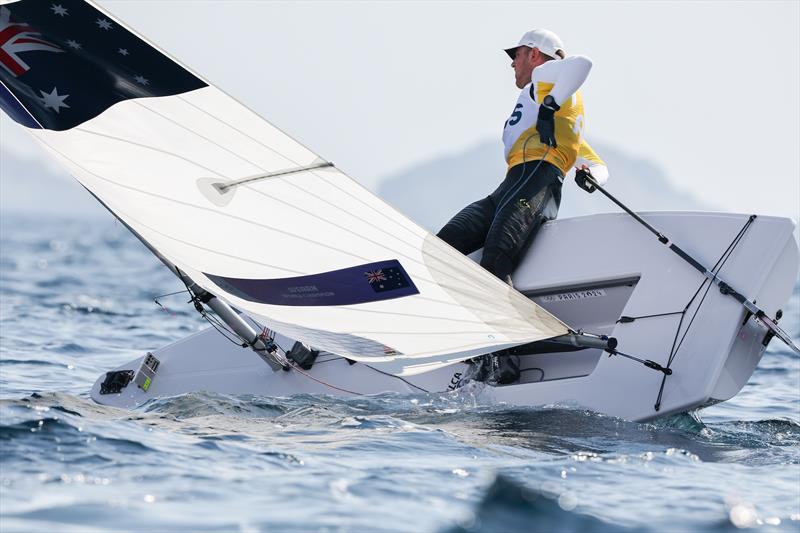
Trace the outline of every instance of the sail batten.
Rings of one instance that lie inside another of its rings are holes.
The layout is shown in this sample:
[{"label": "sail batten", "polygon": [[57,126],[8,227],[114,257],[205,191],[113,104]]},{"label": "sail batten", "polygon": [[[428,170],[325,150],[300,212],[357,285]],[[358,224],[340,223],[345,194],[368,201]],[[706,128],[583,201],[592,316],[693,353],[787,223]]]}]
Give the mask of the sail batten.
[{"label": "sail batten", "polygon": [[[53,25],[45,6],[35,0],[22,0],[3,5],[10,25],[22,20],[64,53],[31,57],[31,77],[0,74],[0,101],[7,112],[69,167],[72,174],[154,251],[209,292],[272,329],[326,351],[357,360],[379,362],[399,374],[424,371],[490,351],[561,335],[568,330],[563,323],[401,214],[336,167],[127,29],[113,19],[111,29],[99,34],[89,23],[100,11],[81,0],[60,0],[73,16],[69,28]],[[147,64],[111,56],[106,48],[119,41],[132,49],[143,49],[160,70],[149,72]],[[91,31],[82,50],[69,50],[65,36]],[[30,97],[37,83],[57,87],[47,101]],[[25,117],[9,102],[13,97],[31,114]],[[69,68],[80,69],[85,79],[74,81]]]}]

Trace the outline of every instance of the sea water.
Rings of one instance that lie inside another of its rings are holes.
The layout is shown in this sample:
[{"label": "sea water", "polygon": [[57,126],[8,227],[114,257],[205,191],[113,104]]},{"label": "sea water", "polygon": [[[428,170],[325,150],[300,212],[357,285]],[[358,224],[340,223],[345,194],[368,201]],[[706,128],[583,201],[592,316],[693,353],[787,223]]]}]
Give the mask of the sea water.
[{"label": "sea water", "polygon": [[[181,289],[176,279],[120,225],[112,220],[63,220],[4,215],[0,231],[0,531],[438,531],[655,531],[734,530],[741,527],[775,531],[800,531],[800,358],[774,340],[745,389],[728,403],[642,425],[577,409],[481,406],[462,394],[383,395],[345,399],[322,396],[276,398],[195,393],[150,402],[134,412],[99,406],[90,400],[87,392],[100,373],[206,326],[181,296],[162,298],[163,308],[153,304],[153,296]],[[782,324],[794,339],[800,338],[800,285],[785,310]]]}]

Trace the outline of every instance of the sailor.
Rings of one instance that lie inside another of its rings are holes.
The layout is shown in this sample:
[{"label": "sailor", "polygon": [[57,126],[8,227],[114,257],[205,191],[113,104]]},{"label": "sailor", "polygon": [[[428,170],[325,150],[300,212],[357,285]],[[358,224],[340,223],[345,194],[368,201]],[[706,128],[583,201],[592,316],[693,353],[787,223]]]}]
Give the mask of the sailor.
[{"label": "sailor", "polygon": [[[512,59],[516,85],[521,91],[516,104],[504,127],[503,134],[507,172],[505,179],[490,195],[467,206],[454,216],[438,233],[438,237],[466,255],[483,247],[481,265],[499,278],[512,284],[510,276],[543,223],[556,217],[561,199],[561,186],[565,175],[576,164],[590,170],[593,177],[602,185],[607,180],[608,172],[603,162],[582,137],[585,121],[582,99],[579,89],[588,76],[592,63],[588,57],[578,55],[566,57],[562,42],[556,34],[544,29],[534,29],[524,34],[517,45],[504,50]],[[577,185],[592,193],[594,188],[587,183],[583,173],[576,173]]]},{"label": "sailor", "polygon": [[[512,285],[511,275],[543,223],[556,217],[560,205],[562,180],[573,166],[581,167],[575,176],[576,183],[589,193],[595,189],[585,178],[587,169],[602,186],[609,176],[605,164],[582,137],[585,121],[582,97],[579,89],[586,79],[592,67],[591,59],[583,56],[566,56],[562,42],[556,34],[544,29],[534,29],[524,34],[517,45],[504,50],[512,60],[516,85],[521,91],[515,106],[504,126],[503,135],[507,173],[504,181],[490,195],[467,206],[454,216],[437,234],[440,238],[464,254],[469,254],[483,247],[481,265],[496,276]],[[500,384],[516,382],[519,378],[519,357],[502,351],[483,358],[478,373],[486,379]]]}]

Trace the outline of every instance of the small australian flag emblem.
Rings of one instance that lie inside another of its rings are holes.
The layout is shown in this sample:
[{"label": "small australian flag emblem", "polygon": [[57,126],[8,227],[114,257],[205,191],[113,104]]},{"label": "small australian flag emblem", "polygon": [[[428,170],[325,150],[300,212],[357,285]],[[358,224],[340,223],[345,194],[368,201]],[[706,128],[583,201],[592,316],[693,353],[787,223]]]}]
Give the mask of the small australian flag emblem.
[{"label": "small australian flag emblem", "polygon": [[409,287],[410,285],[408,280],[399,267],[386,267],[365,272],[364,275],[367,281],[374,291],[378,293]]}]

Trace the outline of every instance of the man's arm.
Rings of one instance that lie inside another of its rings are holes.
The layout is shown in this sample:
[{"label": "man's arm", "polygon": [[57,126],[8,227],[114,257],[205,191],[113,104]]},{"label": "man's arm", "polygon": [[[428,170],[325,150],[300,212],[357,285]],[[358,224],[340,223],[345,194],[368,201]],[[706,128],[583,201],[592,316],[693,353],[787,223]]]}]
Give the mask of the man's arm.
[{"label": "man's arm", "polygon": [[575,165],[577,169],[575,177],[576,183],[582,188],[588,192],[594,192],[594,187],[582,179],[580,170],[583,169],[589,171],[596,182],[601,186],[607,183],[610,176],[608,168],[606,164],[583,138],[580,145]]},{"label": "man's arm", "polygon": [[[587,78],[592,66],[591,60],[584,56],[571,56],[562,60],[554,60],[546,62],[533,70],[530,88],[530,97],[539,104],[536,127],[540,138],[540,142],[552,147],[556,147],[554,116],[567,99],[571,98]],[[536,94],[541,90],[547,90],[547,95]],[[544,86],[540,89],[540,84]]]},{"label": "man's arm", "polygon": [[599,185],[604,185],[608,180],[610,176],[607,165],[583,138],[579,148],[577,159],[575,165],[579,168],[584,165],[586,165]]},{"label": "man's arm", "polygon": [[558,105],[560,106],[578,90],[588,77],[593,64],[587,56],[576,55],[560,60],[550,61],[534,69],[532,73],[533,88],[539,82],[552,83],[553,86],[549,93]]}]

